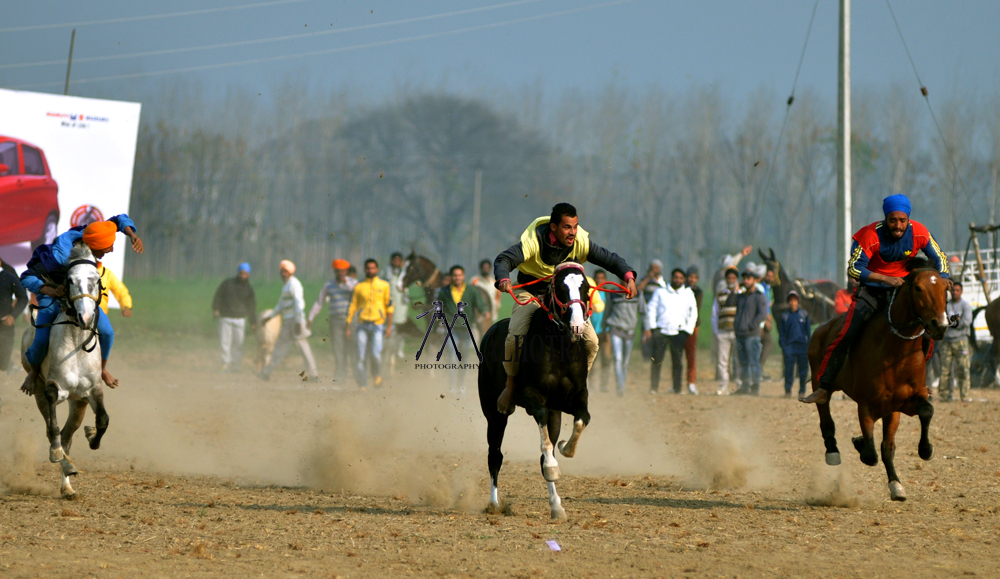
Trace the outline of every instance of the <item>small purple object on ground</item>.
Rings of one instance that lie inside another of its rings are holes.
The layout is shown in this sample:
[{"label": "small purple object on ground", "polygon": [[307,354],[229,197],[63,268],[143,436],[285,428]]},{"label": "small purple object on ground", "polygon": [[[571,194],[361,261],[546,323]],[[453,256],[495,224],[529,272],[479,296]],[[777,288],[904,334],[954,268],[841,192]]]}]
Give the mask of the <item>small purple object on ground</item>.
[{"label": "small purple object on ground", "polygon": [[557,541],[553,540],[549,540],[547,541],[546,542],[547,546],[549,547],[551,551],[561,551],[561,548]]}]

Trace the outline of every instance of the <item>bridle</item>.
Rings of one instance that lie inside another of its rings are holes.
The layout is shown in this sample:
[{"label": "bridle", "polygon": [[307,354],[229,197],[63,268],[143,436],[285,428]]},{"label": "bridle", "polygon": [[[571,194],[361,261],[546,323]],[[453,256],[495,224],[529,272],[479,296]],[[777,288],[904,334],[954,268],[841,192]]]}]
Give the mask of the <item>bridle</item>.
[{"label": "bridle", "polygon": [[[99,318],[102,313],[100,306],[104,288],[100,276],[98,280],[98,295],[83,293],[72,296],[68,295],[70,280],[69,272],[75,267],[82,265],[89,265],[97,269],[97,262],[80,258],[69,263],[66,270],[67,274],[64,284],[68,294],[59,300],[63,305],[62,310],[67,316],[66,320],[40,325],[36,324],[33,317],[31,321],[33,328],[42,328],[60,325],[73,325],[84,331],[88,331],[91,333],[80,346],[87,353],[93,352],[98,344],[99,333],[97,329]],[[79,299],[88,298],[95,300],[95,315],[92,327],[82,327],[75,316],[69,314],[76,311],[74,305]],[[37,306],[32,305],[31,308],[37,310]]]},{"label": "bridle", "polygon": [[[575,262],[566,262],[556,266],[553,274],[552,281],[547,292],[549,296],[548,300],[553,310],[557,310],[560,316],[565,315],[566,311],[575,303],[580,304],[584,313],[584,323],[590,318],[592,311],[589,300],[585,300],[581,298],[571,299],[564,303],[559,300],[555,286],[555,280],[560,271],[567,269],[572,269],[579,270],[580,274],[586,279],[583,266]],[[550,310],[550,318],[554,318],[553,317]]]},{"label": "bridle", "polygon": [[[891,312],[896,295],[899,288],[894,288],[892,293],[887,311],[887,318],[889,323],[890,331],[899,338],[906,340],[914,340],[924,335],[926,331],[926,321],[921,317],[917,315],[917,319],[904,326],[898,328],[893,324]],[[907,336],[900,333],[917,326],[921,326],[921,331],[913,336]],[[910,300],[912,305],[913,282],[907,282],[907,290],[910,295]]]}]

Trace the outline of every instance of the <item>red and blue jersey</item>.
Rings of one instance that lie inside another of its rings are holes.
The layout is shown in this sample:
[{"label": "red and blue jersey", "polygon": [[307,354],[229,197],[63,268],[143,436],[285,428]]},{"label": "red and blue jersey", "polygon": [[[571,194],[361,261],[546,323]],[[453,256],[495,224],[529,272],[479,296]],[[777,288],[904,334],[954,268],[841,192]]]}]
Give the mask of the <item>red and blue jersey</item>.
[{"label": "red and blue jersey", "polygon": [[893,277],[904,277],[908,274],[907,262],[916,257],[918,251],[922,251],[942,276],[947,278],[949,273],[946,257],[927,228],[918,222],[911,220],[905,234],[899,239],[894,239],[888,229],[882,221],[865,226],[854,235],[848,267],[848,275],[858,280],[864,285],[879,287],[887,287],[882,283],[868,281],[871,272]]}]

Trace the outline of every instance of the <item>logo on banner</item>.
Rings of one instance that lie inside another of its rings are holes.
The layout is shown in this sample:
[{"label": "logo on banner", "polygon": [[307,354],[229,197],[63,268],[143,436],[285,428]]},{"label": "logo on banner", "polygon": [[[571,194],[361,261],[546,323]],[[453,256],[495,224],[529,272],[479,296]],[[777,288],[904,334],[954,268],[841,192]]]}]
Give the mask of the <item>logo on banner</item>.
[{"label": "logo on banner", "polygon": [[70,226],[73,227],[89,225],[91,223],[105,220],[103,214],[96,206],[88,205],[82,205],[73,211],[70,218]]}]

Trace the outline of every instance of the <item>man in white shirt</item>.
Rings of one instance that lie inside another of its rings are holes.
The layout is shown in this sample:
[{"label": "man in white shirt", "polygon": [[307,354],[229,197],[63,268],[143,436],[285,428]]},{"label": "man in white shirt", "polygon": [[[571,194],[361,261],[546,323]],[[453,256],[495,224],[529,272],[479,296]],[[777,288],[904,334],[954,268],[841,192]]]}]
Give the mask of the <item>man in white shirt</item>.
[{"label": "man in white shirt", "polygon": [[274,348],[270,363],[262,370],[261,377],[268,381],[273,371],[284,359],[293,343],[299,350],[305,359],[308,366],[309,378],[313,380],[319,379],[316,364],[307,339],[311,333],[306,326],[305,305],[303,288],[301,283],[294,275],[296,268],[295,264],[288,260],[282,260],[279,265],[279,272],[285,283],[278,302],[271,317],[280,315],[282,319],[282,327]]},{"label": "man in white shirt", "polygon": [[[676,268],[671,273],[671,280],[667,287],[657,287],[647,306],[646,328],[654,328],[644,330],[644,340],[651,343],[652,358],[650,394],[657,394],[659,385],[661,368],[668,346],[671,354],[673,384],[672,393],[680,393],[686,340],[693,333],[697,319],[697,306],[695,297],[691,289],[685,286],[686,275],[683,270]],[[689,394],[698,394],[694,384],[689,384],[688,388]]]},{"label": "man in white shirt", "polygon": [[398,252],[393,252],[390,258],[390,265],[384,273],[384,279],[390,284],[390,295],[394,308],[391,322],[393,327],[390,336],[386,337],[386,351],[388,358],[390,373],[394,373],[397,362],[401,362],[406,359],[404,348],[405,336],[401,327],[406,324],[409,315],[408,308],[410,303],[409,292],[402,284],[405,272],[403,268],[404,262],[402,254]]},{"label": "man in white shirt", "polygon": [[[495,286],[495,279],[492,272],[492,262],[484,259],[479,263],[479,275],[474,277],[470,280],[471,284],[484,290],[488,295],[491,308],[491,314],[489,318],[491,324],[497,321],[497,316],[501,300],[501,295]],[[485,326],[480,333],[482,336],[489,328]]]}]

